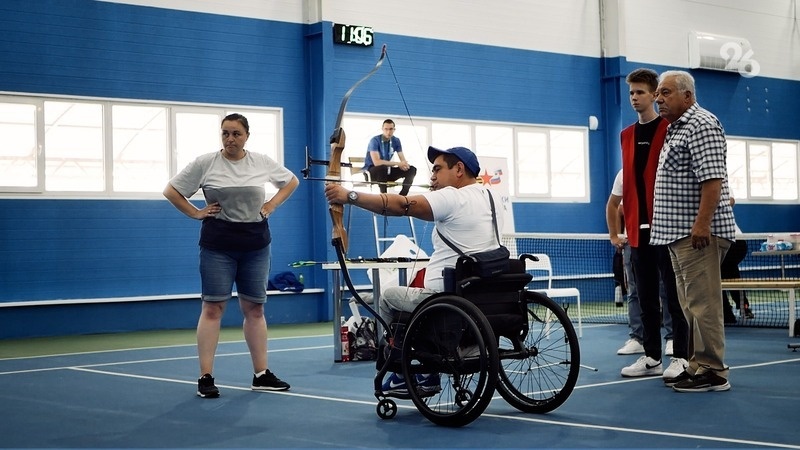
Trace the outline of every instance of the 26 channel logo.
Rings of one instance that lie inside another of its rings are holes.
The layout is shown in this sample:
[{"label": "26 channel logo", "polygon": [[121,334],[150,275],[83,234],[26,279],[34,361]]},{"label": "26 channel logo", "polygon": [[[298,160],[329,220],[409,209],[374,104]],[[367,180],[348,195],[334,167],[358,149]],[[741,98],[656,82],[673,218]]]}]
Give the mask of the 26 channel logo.
[{"label": "26 channel logo", "polygon": [[751,59],[754,53],[750,48],[745,53],[740,43],[729,41],[723,44],[720,48],[720,55],[726,62],[725,70],[737,70],[741,76],[749,78],[757,76],[760,71],[760,64],[755,59]]}]

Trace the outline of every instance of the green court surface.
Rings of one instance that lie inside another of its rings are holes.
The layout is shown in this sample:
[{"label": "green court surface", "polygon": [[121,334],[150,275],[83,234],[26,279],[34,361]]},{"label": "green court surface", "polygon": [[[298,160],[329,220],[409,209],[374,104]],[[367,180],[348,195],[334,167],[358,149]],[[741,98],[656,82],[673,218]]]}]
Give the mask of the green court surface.
[{"label": "green court surface", "polygon": [[[0,358],[12,358],[103,351],[136,348],[149,348],[182,345],[195,345],[195,329],[179,329],[121,333],[65,336],[22,339],[14,339],[0,340]],[[279,325],[272,325],[268,327],[269,338],[273,338],[320,335],[330,335],[332,331],[332,323],[319,323]],[[230,342],[243,341],[242,329],[238,327],[226,327],[221,330],[220,342]]]}]

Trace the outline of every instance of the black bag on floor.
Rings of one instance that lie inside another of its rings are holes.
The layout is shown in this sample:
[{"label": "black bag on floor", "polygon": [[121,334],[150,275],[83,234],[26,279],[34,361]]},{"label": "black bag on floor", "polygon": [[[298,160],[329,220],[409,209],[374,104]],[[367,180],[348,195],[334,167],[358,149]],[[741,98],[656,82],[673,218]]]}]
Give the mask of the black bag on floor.
[{"label": "black bag on floor", "polygon": [[376,325],[374,320],[366,317],[361,317],[361,321],[357,324],[356,331],[348,333],[348,338],[350,342],[350,356],[352,361],[359,361],[376,360],[377,356],[377,344]]}]

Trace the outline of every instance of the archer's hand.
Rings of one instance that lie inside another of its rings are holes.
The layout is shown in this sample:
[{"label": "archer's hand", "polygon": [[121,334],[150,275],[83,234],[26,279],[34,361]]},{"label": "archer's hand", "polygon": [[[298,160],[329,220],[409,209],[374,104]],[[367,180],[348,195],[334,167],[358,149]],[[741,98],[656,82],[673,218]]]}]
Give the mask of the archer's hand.
[{"label": "archer's hand", "polygon": [[330,204],[343,204],[347,203],[347,196],[349,191],[339,184],[330,183],[325,186],[325,194],[327,199]]}]

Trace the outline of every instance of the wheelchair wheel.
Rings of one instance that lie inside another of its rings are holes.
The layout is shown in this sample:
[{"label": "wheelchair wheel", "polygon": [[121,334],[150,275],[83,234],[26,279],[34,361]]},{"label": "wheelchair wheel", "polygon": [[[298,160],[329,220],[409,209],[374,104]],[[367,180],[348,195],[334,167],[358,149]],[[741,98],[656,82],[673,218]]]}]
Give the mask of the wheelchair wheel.
[{"label": "wheelchair wheel", "polygon": [[544,295],[534,292],[526,292],[522,295],[525,301],[528,318],[527,328],[513,339],[503,337],[499,338],[500,370],[497,390],[508,403],[521,411],[531,413],[547,413],[557,408],[565,402],[575,387],[580,369],[580,348],[575,330],[565,311],[555,302]]},{"label": "wheelchair wheel", "polygon": [[408,325],[403,346],[402,368],[412,401],[420,412],[433,423],[444,426],[459,427],[470,423],[482,414],[491,400],[497,380],[498,356],[494,335],[486,318],[474,304],[460,297],[452,295],[444,295],[425,302],[415,313]]}]

